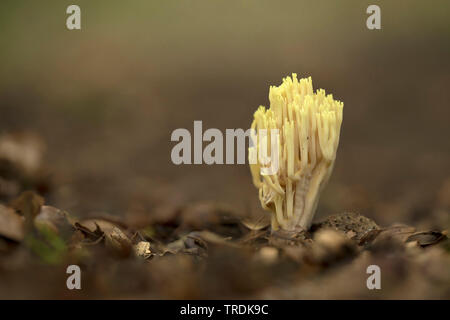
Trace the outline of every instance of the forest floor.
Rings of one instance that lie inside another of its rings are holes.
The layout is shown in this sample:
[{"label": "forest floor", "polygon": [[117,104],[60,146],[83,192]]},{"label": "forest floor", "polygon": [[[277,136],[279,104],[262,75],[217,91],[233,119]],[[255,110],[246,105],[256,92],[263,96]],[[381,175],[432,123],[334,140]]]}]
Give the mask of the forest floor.
[{"label": "forest floor", "polygon": [[[121,217],[105,214],[101,214],[78,218],[68,212],[46,204],[46,199],[37,193],[48,194],[53,187],[39,164],[34,163],[39,157],[39,139],[33,136],[15,136],[7,135],[0,138],[2,201],[0,208],[0,298],[125,298],[176,299],[228,299],[232,298],[255,299],[379,299],[383,298],[418,299],[450,299],[450,243],[444,229],[418,229],[413,226],[401,224],[380,227],[375,221],[356,213],[342,213],[329,216],[315,223],[309,231],[296,234],[286,234],[270,231],[268,214],[244,216],[231,205],[202,201],[159,207],[149,216],[145,211],[135,210]],[[81,269],[81,290],[68,290],[66,269],[70,265],[78,265]],[[373,271],[369,266],[378,266],[380,273],[379,289],[368,289],[378,283],[368,279]]]}]

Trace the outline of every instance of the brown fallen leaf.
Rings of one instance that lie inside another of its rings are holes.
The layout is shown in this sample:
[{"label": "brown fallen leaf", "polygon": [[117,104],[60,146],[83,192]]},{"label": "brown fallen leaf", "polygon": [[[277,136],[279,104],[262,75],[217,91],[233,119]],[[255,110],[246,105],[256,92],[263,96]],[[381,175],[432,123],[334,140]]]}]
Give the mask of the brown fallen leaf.
[{"label": "brown fallen leaf", "polygon": [[405,241],[406,242],[416,242],[422,247],[424,247],[436,244],[446,239],[447,238],[445,230],[444,232],[436,231],[424,231],[422,232],[417,232],[409,236]]},{"label": "brown fallen leaf", "polygon": [[112,222],[100,219],[87,219],[79,222],[77,223],[81,226],[86,230],[91,231],[89,232],[95,233],[97,229],[98,229],[103,232],[111,232],[117,225]]},{"label": "brown fallen leaf", "polygon": [[165,246],[163,245],[162,244],[159,253],[160,256],[164,255],[168,253],[171,254],[175,254],[185,249],[185,244],[183,239],[178,239],[178,240],[171,242]]},{"label": "brown fallen leaf", "polygon": [[247,228],[252,231],[257,231],[265,229],[269,227],[271,222],[270,220],[270,216],[266,214],[262,215],[258,216],[260,217],[248,217],[242,220],[242,224]]},{"label": "brown fallen leaf", "polygon": [[224,237],[217,234],[213,232],[206,230],[204,231],[196,231],[189,233],[187,237],[196,238],[200,238],[207,242],[208,243],[218,245],[222,245],[230,247],[237,247],[235,248],[241,247],[241,245],[235,242],[231,241],[233,239],[230,237]]},{"label": "brown fallen leaf", "polygon": [[37,229],[39,229],[43,227],[47,227],[61,235],[63,234],[69,237],[74,228],[73,226],[75,221],[70,217],[68,213],[64,211],[51,206],[42,206],[38,215],[34,218],[34,223]]},{"label": "brown fallen leaf", "polygon": [[244,245],[266,245],[269,237],[270,231],[266,229],[262,229],[264,230],[255,231],[251,231],[246,234],[238,240],[239,243]]},{"label": "brown fallen leaf", "polygon": [[308,244],[311,240],[311,236],[309,232],[303,230],[297,231],[289,231],[280,229],[276,231],[272,231],[269,237],[269,244],[275,247],[281,248],[287,246],[303,246]]},{"label": "brown fallen leaf", "polygon": [[91,221],[95,220],[99,225],[105,224],[104,228],[108,228],[107,224],[110,226],[115,226],[119,227],[123,229],[127,229],[129,227],[128,226],[120,217],[112,215],[108,213],[102,212],[96,213],[98,212],[95,212],[91,214],[88,220],[85,220],[82,222],[87,223],[87,221]]},{"label": "brown fallen leaf", "polygon": [[120,257],[124,258],[129,256],[132,250],[132,244],[129,238],[125,234],[124,232],[117,227],[114,227],[112,230],[105,232],[105,243],[106,247],[110,249],[113,253]]},{"label": "brown fallen leaf", "polygon": [[207,257],[208,253],[208,243],[201,237],[197,234],[191,232],[191,233],[183,238],[185,247],[181,252],[186,254],[190,254],[196,256],[203,257]]},{"label": "brown fallen leaf", "polygon": [[375,239],[382,231],[381,229],[377,229],[375,230],[371,230],[367,232],[363,235],[358,243],[359,246],[364,246],[369,244],[375,240]]},{"label": "brown fallen leaf", "polygon": [[92,244],[95,244],[103,240],[104,236],[104,232],[96,225],[95,229],[93,231],[89,228],[86,227],[78,222],[75,222],[74,226],[77,230],[81,232],[86,239],[90,240]]},{"label": "brown fallen leaf", "polygon": [[361,245],[366,245],[372,243],[374,244],[391,239],[404,243],[416,230],[415,228],[407,225],[399,224],[395,224],[391,226],[383,229],[372,230],[365,234],[361,239],[359,243]]},{"label": "brown fallen leaf", "polygon": [[385,228],[379,229],[375,229],[368,232],[359,240],[359,245],[367,245],[371,243],[375,243],[387,240],[392,239],[399,241],[403,243],[407,241],[408,238],[416,232],[416,230],[414,227],[402,224],[395,224]]},{"label": "brown fallen leaf", "polygon": [[226,238],[209,231],[205,230],[206,231],[193,231],[177,240],[170,243],[160,249],[159,255],[164,255],[168,253],[173,254],[181,253],[195,255],[195,256],[206,257],[208,249],[208,244],[218,245],[222,246],[233,247],[242,247],[238,244],[230,241],[231,237]]},{"label": "brown fallen leaf", "polygon": [[109,249],[115,254],[120,257],[128,257],[132,251],[132,242],[128,237],[119,227],[108,221],[96,219],[89,219],[78,222],[75,223],[75,228],[83,233],[85,237],[91,241],[89,244],[96,244],[100,243],[104,239],[105,246]]},{"label": "brown fallen leaf", "polygon": [[8,239],[13,240],[19,242],[24,239],[24,218],[15,213],[13,209],[0,204],[0,235]]}]

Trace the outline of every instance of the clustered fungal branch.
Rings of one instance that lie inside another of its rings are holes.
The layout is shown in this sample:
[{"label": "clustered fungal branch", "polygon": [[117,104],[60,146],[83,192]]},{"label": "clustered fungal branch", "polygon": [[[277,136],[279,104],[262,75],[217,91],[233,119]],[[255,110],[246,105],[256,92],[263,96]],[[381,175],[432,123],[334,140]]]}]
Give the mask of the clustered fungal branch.
[{"label": "clustered fungal branch", "polygon": [[[335,100],[331,94],[326,95],[325,90],[319,88],[314,94],[311,77],[298,80],[295,73],[290,77],[285,77],[281,86],[271,86],[269,91],[270,109],[260,106],[254,114],[254,120],[251,126],[255,133],[252,139],[253,145],[249,150],[249,154],[261,152],[259,139],[265,139],[268,156],[276,154],[267,141],[271,141],[271,129],[277,129],[279,133],[277,147],[279,160],[278,169],[275,174],[267,175],[262,174],[261,169],[266,165],[259,161],[255,163],[249,162],[254,184],[259,190],[259,198],[264,209],[272,211],[272,230],[280,229],[291,231],[308,229],[311,225],[321,191],[331,175],[337,151],[342,120],[343,102]],[[261,129],[266,129],[267,136],[261,137]]]}]

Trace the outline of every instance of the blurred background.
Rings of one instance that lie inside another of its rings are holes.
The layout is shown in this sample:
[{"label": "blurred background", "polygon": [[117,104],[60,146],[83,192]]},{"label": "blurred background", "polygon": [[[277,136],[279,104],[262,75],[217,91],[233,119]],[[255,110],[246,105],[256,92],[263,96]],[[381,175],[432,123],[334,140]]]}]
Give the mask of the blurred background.
[{"label": "blurred background", "polygon": [[[279,85],[283,77],[295,72],[301,77],[312,76],[314,88],[323,88],[344,103],[344,121],[334,174],[322,197],[317,218],[345,211],[354,211],[375,219],[381,226],[399,222],[441,226],[448,222],[450,203],[450,143],[449,139],[450,101],[450,29],[448,1],[301,1],[248,0],[242,1],[171,0],[132,1],[3,1],[0,6],[0,130],[2,134],[26,132],[40,136],[46,145],[44,163],[52,185],[45,202],[79,216],[88,216],[98,211],[120,216],[137,209],[150,215],[159,208],[177,206],[196,201],[218,201],[231,205],[244,214],[261,211],[247,165],[173,165],[170,158],[172,130],[185,127],[192,132],[194,120],[203,120],[203,128],[248,128],[258,105],[268,105],[268,85]],[[66,7],[74,3],[81,7],[82,30],[66,30]],[[381,30],[368,30],[366,9],[372,3],[381,7]]]}]

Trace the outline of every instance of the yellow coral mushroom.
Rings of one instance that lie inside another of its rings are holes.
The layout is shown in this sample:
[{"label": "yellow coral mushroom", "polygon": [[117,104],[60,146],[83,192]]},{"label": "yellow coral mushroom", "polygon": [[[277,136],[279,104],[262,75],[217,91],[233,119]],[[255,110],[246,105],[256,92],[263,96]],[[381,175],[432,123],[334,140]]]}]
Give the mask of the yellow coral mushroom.
[{"label": "yellow coral mushroom", "polygon": [[[262,151],[261,142],[276,141],[275,146],[266,145],[267,153],[273,157],[278,154],[277,172],[264,173],[263,169],[268,165],[262,162],[260,156],[257,161],[249,161],[254,184],[259,190],[259,198],[264,209],[272,211],[272,230],[280,229],[291,231],[306,230],[310,227],[322,189],[327,182],[332,172],[338,146],[343,110],[343,102],[335,100],[331,94],[326,95],[324,89],[319,89],[314,93],[311,77],[298,80],[295,73],[290,77],[285,77],[281,86],[271,86],[269,91],[270,109],[260,106],[254,114],[252,144],[249,150],[249,157],[254,157],[255,153],[259,155]],[[277,131],[278,135],[275,139],[271,138]]]}]

